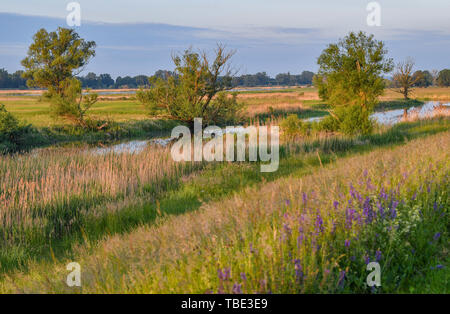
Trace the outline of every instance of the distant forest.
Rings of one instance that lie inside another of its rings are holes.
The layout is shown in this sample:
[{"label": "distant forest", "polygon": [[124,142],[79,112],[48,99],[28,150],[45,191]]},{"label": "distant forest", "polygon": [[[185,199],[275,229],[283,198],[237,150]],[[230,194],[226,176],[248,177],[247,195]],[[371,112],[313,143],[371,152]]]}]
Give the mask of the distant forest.
[{"label": "distant forest", "polygon": [[[233,77],[233,87],[284,86],[311,85],[315,73],[308,71],[304,71],[298,75],[287,73],[283,73],[277,74],[274,78],[269,76],[266,72],[259,72],[255,74],[247,74]],[[127,76],[123,77],[119,76],[114,80],[110,74],[96,74],[91,72],[84,76],[77,77],[81,81],[84,88],[101,89],[105,89],[136,88],[149,85],[149,76],[143,75],[133,76],[135,77]],[[419,87],[425,87],[433,85],[444,86],[450,86],[450,69],[445,69],[439,72],[433,73],[426,71],[416,71],[412,76],[415,82],[414,86]],[[17,71],[10,74],[4,69],[0,69],[0,89],[27,89],[26,79],[22,78],[23,71]],[[165,79],[169,76],[174,75],[173,71],[159,70],[154,73],[153,77],[159,77]],[[390,81],[389,87],[396,87],[394,82]]]},{"label": "distant forest", "polygon": [[[298,75],[287,73],[281,73],[272,78],[265,72],[261,72],[254,74],[249,74],[233,77],[233,86],[240,87],[270,86],[303,85],[307,85],[312,84],[314,73],[309,71],[304,71]],[[84,88],[101,89],[136,88],[149,85],[149,77],[145,75],[118,77],[114,80],[110,74],[102,74],[98,75],[91,72],[86,75],[78,77]],[[22,78],[23,71],[17,71],[11,74],[4,69],[0,69],[0,89],[27,89],[26,80]],[[155,77],[166,78],[174,73],[170,71],[162,70],[157,70],[153,76]]]}]

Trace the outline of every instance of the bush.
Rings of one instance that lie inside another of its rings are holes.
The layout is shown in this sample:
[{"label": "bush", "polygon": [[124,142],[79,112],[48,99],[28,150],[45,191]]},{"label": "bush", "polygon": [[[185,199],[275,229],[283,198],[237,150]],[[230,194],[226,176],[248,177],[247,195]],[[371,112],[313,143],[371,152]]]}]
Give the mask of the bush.
[{"label": "bush", "polygon": [[285,118],[281,123],[281,127],[284,135],[286,139],[291,140],[295,139],[295,137],[302,133],[303,128],[303,124],[296,114],[291,114]]},{"label": "bush", "polygon": [[55,118],[62,117],[72,121],[85,128],[89,128],[85,117],[87,111],[96,103],[98,95],[94,93],[89,93],[83,96],[81,83],[78,79],[74,78],[64,81],[62,94],[49,94],[48,96],[51,102],[51,109],[52,113]]},{"label": "bush", "polygon": [[348,135],[363,135],[370,134],[373,129],[373,123],[370,119],[370,111],[358,105],[352,105],[350,106],[345,106],[337,107],[331,115],[324,118],[320,123],[320,129],[328,131],[338,131]]},{"label": "bush", "polygon": [[27,141],[27,136],[32,132],[31,126],[22,124],[21,122],[5,109],[4,105],[0,105],[0,154],[4,154],[11,153],[24,150],[28,148]]}]

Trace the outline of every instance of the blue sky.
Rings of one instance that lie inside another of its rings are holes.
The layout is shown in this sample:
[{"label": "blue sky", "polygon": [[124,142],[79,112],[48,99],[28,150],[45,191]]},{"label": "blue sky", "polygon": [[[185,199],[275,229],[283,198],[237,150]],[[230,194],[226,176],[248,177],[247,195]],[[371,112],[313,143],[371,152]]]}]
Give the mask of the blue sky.
[{"label": "blue sky", "polygon": [[[391,55],[397,62],[411,55],[416,61],[417,67],[427,69],[450,67],[450,0],[380,0],[382,25],[378,27],[368,27],[366,21],[368,0],[324,0],[314,1],[292,0],[145,0],[98,0],[92,1],[80,0],[82,25],[76,29],[84,38],[97,41],[97,55],[86,71],[110,73],[114,76],[125,75],[150,74],[161,68],[171,68],[170,54],[191,46],[202,49],[212,49],[217,42],[225,43],[229,47],[237,50],[234,63],[241,73],[252,73],[265,70],[271,75],[282,72],[298,73],[303,70],[316,70],[316,59],[327,43],[334,42],[350,31],[362,30],[375,34],[376,38],[386,41]],[[65,26],[66,6],[70,1],[52,0],[34,0],[12,1],[0,0],[0,66],[12,71],[17,70],[34,33],[42,26],[50,30],[59,26]]]}]

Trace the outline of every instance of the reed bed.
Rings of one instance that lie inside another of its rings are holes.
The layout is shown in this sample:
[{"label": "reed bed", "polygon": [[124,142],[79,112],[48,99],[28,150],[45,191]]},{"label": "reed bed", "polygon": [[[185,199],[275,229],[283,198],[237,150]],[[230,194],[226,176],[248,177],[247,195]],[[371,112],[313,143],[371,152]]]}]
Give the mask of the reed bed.
[{"label": "reed bed", "polygon": [[[27,274],[17,274],[4,278],[0,283],[0,292],[73,292],[208,293],[393,292],[402,290],[416,276],[429,271],[440,272],[444,267],[439,262],[448,243],[449,205],[450,133],[446,132],[410,142],[394,149],[380,149],[369,154],[337,160],[335,164],[302,178],[284,178],[257,188],[251,189],[224,201],[207,204],[197,212],[165,219],[155,226],[144,226],[127,235],[113,236],[105,240],[93,252],[81,247],[76,253],[75,260],[82,266],[82,288],[70,288],[65,285],[67,260],[49,264],[32,266]],[[368,273],[365,266],[370,262],[380,262],[382,287],[369,287],[365,284]]]},{"label": "reed bed", "polygon": [[160,191],[167,189],[183,176],[199,168],[201,164],[173,162],[169,149],[152,146],[139,153],[132,154],[122,153],[112,153],[100,154],[95,150],[84,148],[53,148],[39,150],[29,154],[0,157],[0,231],[2,258],[8,258],[8,249],[20,247],[29,252],[41,245],[47,245],[50,241],[60,239],[84,228],[87,220],[113,214],[107,210],[120,210],[115,206],[109,206],[108,203],[116,203],[126,207],[122,201],[138,197],[150,199],[156,197]]}]

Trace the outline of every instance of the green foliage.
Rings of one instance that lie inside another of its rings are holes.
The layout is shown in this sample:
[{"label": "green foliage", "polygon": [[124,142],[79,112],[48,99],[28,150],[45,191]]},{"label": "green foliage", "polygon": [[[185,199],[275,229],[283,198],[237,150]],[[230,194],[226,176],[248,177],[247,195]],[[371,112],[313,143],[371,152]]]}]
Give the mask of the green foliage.
[{"label": "green foliage", "polygon": [[226,52],[223,46],[219,45],[216,51],[214,61],[210,61],[205,53],[195,53],[190,49],[185,51],[183,55],[177,55],[172,58],[175,64],[175,73],[165,78],[155,77],[150,80],[151,88],[138,91],[137,98],[149,111],[153,115],[160,115],[192,124],[195,117],[203,118],[205,124],[214,124],[225,123],[238,117],[242,107],[237,103],[235,94],[230,99],[222,92],[231,88],[231,72],[227,64],[234,52]]},{"label": "green foliage", "polygon": [[321,98],[334,106],[349,105],[359,105],[369,109],[373,108],[378,98],[383,92],[385,84],[382,74],[390,72],[393,68],[393,64],[392,60],[386,58],[387,51],[384,46],[383,42],[375,40],[373,35],[368,35],[362,32],[356,33],[351,32],[350,34],[336,44],[330,44],[322,53],[318,59],[319,70],[314,80],[315,84],[319,89],[319,94]]},{"label": "green foliage", "polygon": [[21,151],[26,149],[27,137],[28,134],[31,133],[31,126],[22,124],[21,122],[5,109],[4,105],[0,105],[0,154],[12,153],[14,152]]},{"label": "green foliage", "polygon": [[365,134],[372,130],[372,124],[369,119],[370,112],[378,102],[378,98],[383,92],[386,82],[382,75],[389,72],[393,69],[393,60],[386,57],[387,53],[383,42],[375,40],[373,35],[368,35],[362,32],[356,33],[352,32],[336,44],[331,44],[323,51],[318,60],[319,68],[318,74],[314,77],[314,82],[319,91],[319,96],[333,106],[335,112],[329,117],[324,119],[321,123],[321,127],[326,130],[340,131],[346,134]]},{"label": "green foliage", "polygon": [[338,131],[348,135],[363,135],[370,134],[373,129],[373,122],[369,119],[370,111],[363,107],[356,105],[353,105],[345,107],[337,107],[333,114],[324,118],[319,124],[322,130],[331,131]]},{"label": "green foliage", "polygon": [[63,28],[59,27],[56,31],[50,33],[43,29],[39,30],[33,37],[33,42],[30,46],[28,52],[28,56],[22,60],[22,64],[26,70],[23,77],[28,79],[27,84],[31,87],[36,87],[47,88],[50,94],[62,94],[66,81],[79,73],[79,69],[85,66],[91,58],[95,56],[95,41],[89,41],[87,42],[83,39],[72,29]]},{"label": "green foliage", "polygon": [[438,85],[443,87],[447,87],[450,86],[450,69],[445,69],[441,71],[440,70],[439,75],[437,81]]},{"label": "green foliage", "polygon": [[281,123],[281,128],[283,132],[283,134],[288,140],[292,140],[302,133],[303,129],[303,124],[296,114],[290,114],[289,116],[284,119]]},{"label": "green foliage", "polygon": [[51,109],[52,114],[56,117],[63,117],[72,121],[83,127],[88,127],[85,118],[86,112],[96,103],[98,95],[94,93],[83,95],[80,81],[75,78],[64,80],[62,87],[62,93],[58,94],[50,95]]},{"label": "green foliage", "polygon": [[415,82],[414,86],[421,87],[427,87],[433,85],[433,77],[429,71],[423,71],[419,70],[413,73],[413,79]]}]

